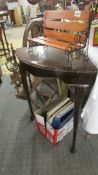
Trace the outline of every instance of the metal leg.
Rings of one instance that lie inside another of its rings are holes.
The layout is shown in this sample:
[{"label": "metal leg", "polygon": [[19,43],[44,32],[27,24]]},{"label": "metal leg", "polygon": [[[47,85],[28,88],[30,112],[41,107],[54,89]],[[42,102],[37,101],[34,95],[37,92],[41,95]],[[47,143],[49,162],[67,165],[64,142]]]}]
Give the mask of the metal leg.
[{"label": "metal leg", "polygon": [[26,72],[23,67],[21,63],[20,62],[20,66],[19,69],[20,67],[20,72],[23,85],[24,90],[27,96],[27,98],[29,106],[31,112],[31,116],[30,119],[33,120],[34,118],[34,113],[32,107],[31,98],[30,100],[30,95],[27,82],[26,73]]},{"label": "metal leg", "polygon": [[76,151],[76,146],[75,148],[76,140],[77,132],[78,128],[78,124],[81,110],[81,106],[86,92],[87,93],[88,92],[84,90],[86,89],[82,87],[75,87],[75,104],[74,119],[74,125],[73,134],[73,138],[71,150],[71,153],[75,153]]},{"label": "metal leg", "polygon": [[2,28],[3,32],[6,44],[7,48],[8,52],[9,50],[9,45],[7,40],[5,31],[4,27],[4,23],[2,26]]},{"label": "metal leg", "polygon": [[2,82],[2,80],[0,76],[0,85]]},{"label": "metal leg", "polygon": [[3,40],[1,37],[2,48],[3,47],[4,54],[6,57],[6,51]]}]

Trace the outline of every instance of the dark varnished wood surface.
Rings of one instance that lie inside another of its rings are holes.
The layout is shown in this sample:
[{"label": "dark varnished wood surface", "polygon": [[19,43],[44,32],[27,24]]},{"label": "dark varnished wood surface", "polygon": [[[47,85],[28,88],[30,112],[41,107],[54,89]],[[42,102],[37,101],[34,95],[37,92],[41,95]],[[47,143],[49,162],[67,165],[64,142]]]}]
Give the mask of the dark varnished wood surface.
[{"label": "dark varnished wood surface", "polygon": [[78,85],[83,85],[85,84],[90,86],[90,88],[93,84],[95,80],[97,71],[96,67],[88,60],[82,54],[81,58],[70,60],[70,64],[69,65],[68,59],[64,52],[60,50],[48,47],[38,46],[37,46],[32,48],[32,49],[28,51],[28,48],[20,48],[16,50],[16,54],[20,62],[20,71],[24,89],[26,93],[28,99],[28,103],[30,108],[31,113],[31,117],[32,121],[34,119],[34,115],[31,102],[29,90],[27,81],[26,77],[26,73],[27,71],[32,74],[37,76],[50,77],[57,77],[61,79],[67,84],[72,84],[74,88],[75,101],[74,120],[73,138],[72,143],[71,152],[74,153],[76,149],[75,146],[76,142],[76,138],[78,126],[79,119],[81,108],[82,103],[84,99],[86,92],[86,88],[88,92],[88,88],[84,86],[80,86]]},{"label": "dark varnished wood surface", "polygon": [[88,60],[82,54],[81,58],[77,59],[70,60],[70,63],[68,63],[68,61],[67,57],[63,51],[49,47],[37,46],[38,47],[34,47],[30,50],[27,49],[29,48],[20,48],[16,50],[16,54],[18,58],[26,68],[31,73],[34,75],[38,76],[51,77],[58,77],[64,81],[70,84],[90,84],[94,82],[96,75],[97,71],[95,66]]}]

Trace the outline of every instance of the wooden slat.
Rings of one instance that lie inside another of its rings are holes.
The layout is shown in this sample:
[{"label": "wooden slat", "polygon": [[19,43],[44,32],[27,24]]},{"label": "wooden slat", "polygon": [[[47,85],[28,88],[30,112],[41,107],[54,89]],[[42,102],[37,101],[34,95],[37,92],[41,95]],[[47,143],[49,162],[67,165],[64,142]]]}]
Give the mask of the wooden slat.
[{"label": "wooden slat", "polygon": [[44,29],[44,36],[47,37],[48,37],[60,40],[69,42],[73,42],[75,37],[75,35],[70,33],[64,32],[60,32],[52,30]]},{"label": "wooden slat", "polygon": [[63,46],[67,45],[65,46],[70,45],[66,42],[61,41],[54,39],[53,39],[49,37],[45,37],[41,36],[42,37],[37,37],[40,39],[45,41],[54,43],[63,45]]},{"label": "wooden slat", "polygon": [[[72,43],[76,41],[76,34],[78,37],[78,33],[73,34],[75,33],[64,32],[60,32],[52,30],[44,29],[44,37],[47,37],[54,40],[58,40]],[[85,34],[80,37],[82,38],[79,38],[79,42],[77,37],[77,43],[80,42],[82,44],[86,42],[86,35]]]},{"label": "wooden slat", "polygon": [[45,23],[45,28],[55,29],[69,31],[80,32],[81,30],[81,32],[86,30],[88,26],[88,23],[84,23],[74,22],[66,22],[54,21],[50,21],[46,20]]},{"label": "wooden slat", "polygon": [[74,11],[64,10],[59,10],[61,11],[57,10],[58,11],[54,10],[50,10],[52,11],[45,11],[45,13],[44,18],[51,19],[61,19],[76,20],[88,20],[89,18],[89,11],[81,11],[81,15],[79,17],[75,16],[75,12]]},{"label": "wooden slat", "polygon": [[[60,45],[62,44],[57,44],[53,42],[44,41],[44,40],[37,39],[36,41],[35,39],[35,42],[48,46],[50,46],[56,48],[65,50],[66,46]],[[34,41],[34,40],[33,39],[33,41]]]},{"label": "wooden slat", "polygon": [[[70,43],[68,42],[60,41],[49,37],[45,37],[41,36],[42,37],[37,37],[40,39],[45,41],[54,43],[59,44],[60,44],[67,47],[71,44],[73,44],[75,43],[71,41]],[[81,42],[78,42],[78,40],[76,46],[77,48],[80,44],[81,43],[82,44],[82,39],[84,42],[84,37],[82,37],[81,40]],[[81,45],[81,46],[82,46],[83,45]]]},{"label": "wooden slat", "polygon": [[[61,42],[59,41],[58,43],[56,40],[53,42],[54,41],[49,39],[49,41],[47,37],[47,41],[45,37],[45,40],[43,37],[43,39],[39,37],[37,38],[33,38],[29,40],[39,44],[48,46],[60,49],[65,50],[67,49],[67,50],[72,51],[72,50],[75,51],[73,50],[78,49],[82,47],[79,45],[72,46],[74,47],[70,49],[69,45],[69,43]],[[68,48],[69,48],[69,49],[68,49]]]}]

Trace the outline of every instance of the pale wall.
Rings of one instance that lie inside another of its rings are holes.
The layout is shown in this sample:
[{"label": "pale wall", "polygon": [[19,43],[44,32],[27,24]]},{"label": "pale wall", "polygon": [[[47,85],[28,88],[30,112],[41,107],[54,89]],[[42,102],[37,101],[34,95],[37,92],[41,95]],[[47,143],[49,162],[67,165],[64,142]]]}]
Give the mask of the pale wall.
[{"label": "pale wall", "polygon": [[35,17],[36,15],[36,9],[38,5],[37,4],[35,5],[31,5],[26,1],[28,0],[18,0],[20,6],[21,5],[23,8],[23,10],[26,15],[26,10],[28,5],[31,6],[32,10],[31,11],[31,17]]}]

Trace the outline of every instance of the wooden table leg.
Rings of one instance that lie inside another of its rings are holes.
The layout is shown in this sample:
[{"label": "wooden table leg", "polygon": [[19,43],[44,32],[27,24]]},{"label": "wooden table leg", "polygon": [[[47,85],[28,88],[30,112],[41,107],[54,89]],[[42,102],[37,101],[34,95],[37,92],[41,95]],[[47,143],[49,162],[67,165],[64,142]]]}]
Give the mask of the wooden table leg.
[{"label": "wooden table leg", "polygon": [[0,76],[0,85],[2,82],[2,80]]},{"label": "wooden table leg", "polygon": [[9,46],[6,35],[4,25],[3,23],[2,27],[5,40],[7,48],[8,52],[9,50]]},{"label": "wooden table leg", "polygon": [[74,123],[73,134],[73,138],[71,150],[71,153],[75,153],[76,151],[76,146],[75,148],[76,143],[76,139],[78,126],[79,118],[80,118],[81,108],[82,103],[87,92],[87,89],[89,88],[81,87],[75,87],[75,104],[74,119]]},{"label": "wooden table leg", "polygon": [[30,119],[33,120],[34,118],[34,114],[31,101],[30,96],[28,85],[27,80],[26,73],[25,69],[24,69],[22,64],[20,62],[20,67],[19,67],[22,81],[24,90],[27,96],[27,98],[29,106],[31,112],[31,116]]}]

